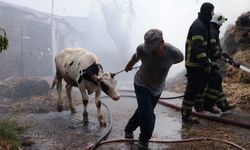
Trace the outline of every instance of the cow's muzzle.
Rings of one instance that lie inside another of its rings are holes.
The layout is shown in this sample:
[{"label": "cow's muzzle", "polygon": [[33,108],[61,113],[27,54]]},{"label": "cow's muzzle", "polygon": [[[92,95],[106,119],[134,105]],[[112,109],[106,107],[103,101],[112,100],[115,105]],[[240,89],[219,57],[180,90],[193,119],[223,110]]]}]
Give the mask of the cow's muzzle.
[{"label": "cow's muzzle", "polygon": [[111,98],[116,101],[120,99],[120,96],[116,96],[114,97]]}]

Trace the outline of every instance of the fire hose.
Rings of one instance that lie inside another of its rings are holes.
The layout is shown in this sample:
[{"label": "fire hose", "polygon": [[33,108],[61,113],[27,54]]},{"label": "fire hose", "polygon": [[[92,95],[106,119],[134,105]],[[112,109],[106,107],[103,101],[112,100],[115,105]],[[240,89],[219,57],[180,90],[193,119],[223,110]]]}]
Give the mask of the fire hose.
[{"label": "fire hose", "polygon": [[[108,129],[106,133],[101,137],[92,145],[85,149],[89,150],[93,150],[97,148],[99,146],[108,143],[129,141],[138,142],[138,140],[128,139],[116,139],[104,141],[107,138],[111,131],[113,125],[112,121],[112,117],[109,109],[108,106],[103,103],[102,103],[106,108],[108,111],[110,124]],[[238,145],[229,141],[225,140],[221,140],[214,138],[207,137],[203,137],[201,138],[195,138],[179,140],[172,141],[156,140],[151,140],[148,142],[161,143],[178,143],[194,141],[204,141],[208,140],[213,141],[220,141],[235,147],[236,148],[241,150],[245,150],[245,149]],[[246,128],[250,128],[250,124],[249,123],[239,122],[227,119],[209,115],[201,113],[196,112],[192,112],[193,115],[204,118],[210,120],[220,122],[222,123],[234,125]],[[161,97],[159,101],[159,103],[179,111],[181,110],[181,108],[175,105],[168,103],[162,100],[171,99],[175,99],[183,97],[183,95],[179,95],[181,96],[167,97]],[[250,69],[239,64],[235,62],[231,59],[229,57],[227,58],[222,59],[227,62],[231,65],[235,67],[243,70],[249,73],[250,73]],[[124,89],[119,91],[129,92],[133,92],[135,91],[131,90]],[[130,97],[135,98],[135,96],[127,95],[121,95],[121,97]],[[120,73],[125,71],[126,70],[122,70],[115,73],[114,72],[114,76]],[[131,68],[134,69],[139,68],[139,66]],[[105,96],[101,98],[107,98],[107,96]]]},{"label": "fire hose", "polygon": [[[109,125],[108,129],[104,135],[97,140],[94,144],[89,146],[86,148],[83,149],[86,150],[94,150],[99,146],[104,144],[118,142],[122,142],[129,141],[138,142],[138,140],[128,139],[116,139],[104,141],[107,138],[111,131],[113,124],[112,120],[112,116],[108,107],[108,106],[103,103],[102,103],[108,111],[109,117]],[[240,146],[236,144],[226,140],[207,137],[202,137],[200,138],[194,138],[179,140],[170,141],[162,140],[151,140],[148,142],[157,143],[179,143],[195,141],[218,141],[223,142],[232,146],[240,150],[246,150]],[[195,112],[192,112],[193,115],[204,118],[210,120],[217,121],[223,123],[240,126],[241,127],[250,128],[250,124],[245,123],[241,122],[238,122],[230,120],[204,114]],[[161,97],[159,103],[174,109],[176,110],[180,110],[181,108],[172,104],[168,103],[165,101],[162,100],[171,99],[175,99],[172,97]],[[129,95],[121,95],[121,97],[126,97],[135,98],[135,96]],[[132,90],[131,90],[125,90],[123,91],[132,92]],[[104,96],[101,98],[108,98],[108,96]],[[178,98],[182,97],[182,95],[181,96],[177,96]]]},{"label": "fire hose", "polygon": [[242,70],[248,73],[250,73],[250,69],[240,64],[235,62],[232,57],[227,54],[228,53],[223,53],[222,56],[224,57],[220,58],[234,67]]}]

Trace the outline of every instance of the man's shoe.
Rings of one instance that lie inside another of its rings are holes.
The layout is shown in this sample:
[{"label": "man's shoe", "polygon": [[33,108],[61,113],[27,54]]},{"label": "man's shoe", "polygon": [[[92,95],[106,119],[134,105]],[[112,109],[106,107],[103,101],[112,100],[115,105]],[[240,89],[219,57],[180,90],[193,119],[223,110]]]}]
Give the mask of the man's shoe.
[{"label": "man's shoe", "polygon": [[125,138],[129,139],[133,139],[134,137],[133,132],[125,131]]},{"label": "man's shoe", "polygon": [[220,110],[223,112],[225,112],[233,109],[237,107],[237,104],[229,104],[228,106]]},{"label": "man's shoe", "polygon": [[145,142],[139,141],[138,150],[148,150],[148,142]]}]

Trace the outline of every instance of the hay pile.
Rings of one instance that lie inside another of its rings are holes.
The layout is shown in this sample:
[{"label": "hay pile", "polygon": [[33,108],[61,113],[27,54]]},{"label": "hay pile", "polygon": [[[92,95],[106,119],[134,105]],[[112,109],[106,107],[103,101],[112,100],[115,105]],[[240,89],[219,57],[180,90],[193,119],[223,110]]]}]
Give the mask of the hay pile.
[{"label": "hay pile", "polygon": [[[236,83],[249,84],[250,82],[250,73],[244,72],[246,71],[241,70],[229,65],[226,70],[226,75],[224,79],[225,82],[228,83]],[[240,51],[236,53],[233,57],[234,61],[248,68],[250,68],[250,48],[249,51]]]},{"label": "hay pile", "polygon": [[[224,90],[228,98],[231,102],[239,104],[239,106],[243,109],[247,111],[250,111],[250,73],[248,73],[246,72],[233,67],[234,66],[229,66],[226,70],[226,75],[224,78],[224,82],[223,84]],[[238,63],[245,66],[246,67],[250,68],[250,49],[246,51],[240,51],[235,54],[233,58]]]},{"label": "hay pile", "polygon": [[[250,68],[250,17],[250,11],[239,16],[236,22],[236,25],[232,27],[225,33],[224,40],[225,41],[223,45],[225,51],[232,55],[234,61],[248,68]],[[247,111],[250,111],[250,73],[241,70],[229,65],[226,65],[226,73],[224,78],[224,82],[223,84],[224,90],[229,100],[238,104],[243,109]],[[230,41],[230,43],[226,42]]]}]

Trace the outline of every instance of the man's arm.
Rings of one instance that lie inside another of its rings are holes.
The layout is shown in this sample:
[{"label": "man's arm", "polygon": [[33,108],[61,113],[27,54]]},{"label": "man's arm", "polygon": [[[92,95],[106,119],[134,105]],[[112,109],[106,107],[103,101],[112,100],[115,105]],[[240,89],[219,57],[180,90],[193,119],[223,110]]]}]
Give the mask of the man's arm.
[{"label": "man's arm", "polygon": [[176,49],[175,47],[173,56],[174,58],[174,63],[173,61],[174,64],[182,62],[184,59],[183,53],[177,48]]},{"label": "man's arm", "polygon": [[134,64],[136,64],[139,60],[139,58],[138,58],[136,53],[135,53],[130,60],[126,66],[125,69],[126,73],[127,72],[133,69]]}]

